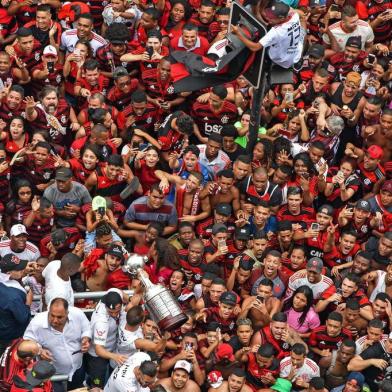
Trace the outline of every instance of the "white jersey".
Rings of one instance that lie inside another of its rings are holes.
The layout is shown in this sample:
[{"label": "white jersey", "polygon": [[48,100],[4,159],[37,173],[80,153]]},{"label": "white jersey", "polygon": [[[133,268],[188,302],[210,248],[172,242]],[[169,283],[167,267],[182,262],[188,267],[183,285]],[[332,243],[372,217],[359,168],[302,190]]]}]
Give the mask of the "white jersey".
[{"label": "white jersey", "polygon": [[[320,376],[320,370],[317,364],[309,358],[305,358],[304,364],[298,370],[297,368],[294,378],[291,380],[294,384],[296,379],[301,378],[308,383],[312,378]],[[281,361],[280,366],[280,378],[287,378],[291,370],[292,365],[291,361],[291,357],[286,357]]]},{"label": "white jersey", "polygon": [[289,68],[299,61],[302,55],[305,33],[301,25],[299,16],[296,12],[292,11],[289,15],[289,19],[283,23],[274,26],[269,30],[265,36],[261,38],[259,42],[264,48],[269,48],[268,53],[272,62],[284,68]]},{"label": "white jersey", "polygon": [[108,314],[105,304],[101,302],[99,302],[94,311],[92,315],[90,323],[91,327],[92,340],[88,353],[93,356],[97,357],[94,346],[97,344],[103,346],[107,350],[111,352],[115,352],[118,329],[118,320],[115,319]]},{"label": "white jersey", "polygon": [[152,360],[148,354],[142,352],[138,352],[128,358],[126,362],[122,365],[117,367],[112,373],[109,379],[104,388],[104,392],[149,392],[151,388],[144,388],[140,385],[135,376],[134,371],[135,367],[139,366],[142,362]]},{"label": "white jersey", "polygon": [[313,291],[313,296],[315,300],[320,299],[323,292],[333,285],[333,281],[326,276],[322,275],[320,282],[314,283],[310,283],[307,278],[307,270],[300,270],[293,274],[289,279],[288,287],[286,291],[286,298],[290,298],[293,294],[296,289],[302,286],[307,286]]},{"label": "white jersey", "polygon": [[385,282],[386,272],[381,270],[377,270],[376,272],[377,274],[377,284],[373,290],[369,298],[370,302],[374,302],[375,299],[378,293],[383,292],[385,293],[386,291],[386,286]]},{"label": "white jersey", "polygon": [[25,260],[29,262],[35,262],[40,256],[40,252],[37,246],[28,241],[26,242],[26,246],[24,250],[21,252],[16,252],[12,250],[11,250],[10,246],[11,240],[7,240],[0,242],[0,257],[3,257],[8,254],[12,254],[19,258],[19,260]]},{"label": "white jersey", "polygon": [[[76,44],[79,40],[76,29],[71,29],[63,32],[61,38],[61,44],[60,49],[69,53],[73,52]],[[92,32],[92,37],[89,41],[92,50],[95,57],[97,49],[107,44],[107,41],[102,37],[96,33]]]},{"label": "white jersey", "polygon": [[[360,355],[365,349],[365,343],[367,339],[367,335],[366,335],[359,338],[355,341],[356,349],[356,355]],[[388,336],[387,334],[383,334],[381,338],[381,342],[384,343],[385,343],[388,338]]]}]

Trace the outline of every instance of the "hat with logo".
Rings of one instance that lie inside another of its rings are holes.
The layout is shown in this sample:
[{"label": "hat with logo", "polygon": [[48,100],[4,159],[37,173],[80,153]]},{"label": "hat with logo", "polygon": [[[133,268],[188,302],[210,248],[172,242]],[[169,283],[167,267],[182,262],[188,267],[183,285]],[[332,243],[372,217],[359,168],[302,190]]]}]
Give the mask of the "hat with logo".
[{"label": "hat with logo", "polygon": [[52,377],[56,372],[55,367],[49,362],[45,360],[40,360],[35,363],[31,370],[26,371],[26,380],[28,384],[32,387],[38,386],[44,382]]},{"label": "hat with logo", "polygon": [[381,188],[381,191],[385,191],[391,193],[392,193],[392,180],[389,180],[384,182]]},{"label": "hat with logo", "polygon": [[322,272],[323,266],[323,262],[320,258],[316,257],[313,257],[308,260],[306,268],[309,271],[313,271],[319,274],[320,273]]},{"label": "hat with logo", "polygon": [[221,371],[215,370],[209,373],[207,377],[209,385],[213,388],[217,388],[221,386],[224,380],[223,379]]},{"label": "hat with logo", "polygon": [[359,87],[362,79],[361,80],[361,75],[357,72],[352,72],[354,71],[350,72],[346,75],[345,83],[354,85],[355,87]]},{"label": "hat with logo", "polygon": [[346,46],[355,48],[360,49],[362,48],[362,44],[361,37],[359,36],[351,36],[353,37],[349,37],[346,42]]},{"label": "hat with logo", "polygon": [[102,208],[106,209],[107,207],[107,203],[105,198],[101,196],[95,196],[92,201],[92,209],[93,211],[97,211],[100,208]]},{"label": "hat with logo", "polygon": [[226,203],[219,203],[215,208],[216,213],[217,213],[224,216],[230,216],[232,213],[232,208],[230,204]]},{"label": "hat with logo", "polygon": [[68,237],[66,231],[63,229],[57,229],[50,234],[51,241],[53,245],[57,246],[61,244],[65,243]]},{"label": "hat with logo", "polygon": [[117,67],[116,67],[113,72],[113,78],[116,79],[117,79],[124,76],[129,76],[129,74],[126,68],[121,66]]},{"label": "hat with logo", "polygon": [[111,310],[115,310],[116,306],[120,304],[122,304],[122,299],[121,295],[117,292],[113,291],[108,291],[102,299],[102,302]]},{"label": "hat with logo", "polygon": [[366,151],[367,155],[372,159],[378,159],[382,158],[383,154],[383,150],[380,146],[376,145],[372,145],[368,147]]},{"label": "hat with logo", "polygon": [[175,363],[174,367],[174,371],[176,369],[182,369],[186,371],[189,375],[191,373],[192,367],[191,363],[185,360],[179,360]]},{"label": "hat with logo", "polygon": [[268,18],[286,18],[288,15],[290,8],[288,5],[280,1],[276,0],[274,0],[269,8],[265,9],[265,13]]},{"label": "hat with logo", "polygon": [[28,235],[28,233],[25,226],[22,224],[16,224],[12,226],[10,232],[10,236],[18,236],[24,234],[24,235]]},{"label": "hat with logo", "polygon": [[322,213],[329,216],[333,216],[334,212],[334,210],[332,206],[327,204],[323,204],[318,210],[318,213]]},{"label": "hat with logo", "polygon": [[57,50],[54,46],[50,45],[49,45],[45,47],[43,51],[43,56],[53,56],[53,57],[57,56]]},{"label": "hat with logo", "polygon": [[358,200],[355,206],[356,209],[361,210],[366,212],[370,212],[371,211],[371,207],[368,201],[364,200]]},{"label": "hat with logo", "polygon": [[243,228],[236,228],[235,233],[235,238],[239,240],[243,240],[245,241],[249,240],[250,236],[250,229],[246,227],[241,227]]},{"label": "hat with logo", "polygon": [[3,256],[0,261],[0,268],[1,272],[6,273],[12,271],[21,271],[25,269],[27,265],[28,261],[26,260],[22,260],[17,256],[11,253],[10,253]]},{"label": "hat with logo", "polygon": [[356,385],[361,389],[363,386],[365,382],[365,378],[362,373],[358,372],[350,372],[347,378],[347,382],[351,382],[355,381]]},{"label": "hat with logo", "polygon": [[226,225],[222,223],[215,223],[212,228],[212,234],[215,235],[219,233],[224,233],[228,232],[228,229]]},{"label": "hat with logo", "polygon": [[123,260],[124,254],[123,250],[121,246],[116,244],[111,244],[113,245],[110,245],[106,253],[116,257],[120,259],[121,260]]},{"label": "hat with logo", "polygon": [[325,47],[320,44],[313,44],[309,49],[307,55],[308,53],[308,56],[319,59],[323,57],[325,53]]},{"label": "hat with logo", "polygon": [[292,388],[292,384],[289,380],[281,378],[277,378],[275,383],[269,388],[271,389],[280,392],[290,392]]},{"label": "hat with logo", "polygon": [[63,181],[67,181],[72,178],[73,174],[70,168],[65,167],[61,167],[56,170],[55,179],[58,180]]},{"label": "hat with logo", "polygon": [[310,0],[309,3],[310,8],[321,7],[325,7],[326,5],[326,0]]},{"label": "hat with logo", "polygon": [[227,343],[222,343],[218,345],[215,355],[218,361],[219,361],[223,359],[228,359],[229,361],[233,361],[235,360],[234,353],[232,346]]},{"label": "hat with logo", "polygon": [[230,291],[226,291],[220,295],[219,302],[229,305],[234,306],[237,304],[237,296],[234,292]]}]

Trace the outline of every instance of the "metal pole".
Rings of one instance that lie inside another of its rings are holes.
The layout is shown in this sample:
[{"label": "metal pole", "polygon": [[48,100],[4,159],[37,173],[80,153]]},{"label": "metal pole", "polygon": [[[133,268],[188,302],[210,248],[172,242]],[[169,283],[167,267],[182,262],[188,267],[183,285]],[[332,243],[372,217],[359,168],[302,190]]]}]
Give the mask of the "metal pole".
[{"label": "metal pole", "polygon": [[[108,293],[106,292],[108,291],[97,291],[95,292],[82,292],[74,293],[74,298],[75,300],[80,299],[97,299],[101,298]],[[124,293],[130,296],[134,296],[134,290],[123,290]],[[33,300],[34,301],[40,301],[41,299],[41,295],[34,295]]]}]

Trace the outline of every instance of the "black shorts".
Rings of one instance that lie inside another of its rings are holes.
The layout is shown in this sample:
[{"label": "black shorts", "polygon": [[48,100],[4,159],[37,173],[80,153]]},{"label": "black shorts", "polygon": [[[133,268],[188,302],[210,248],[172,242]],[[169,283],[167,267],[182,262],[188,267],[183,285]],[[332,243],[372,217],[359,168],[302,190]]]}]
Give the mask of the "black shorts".
[{"label": "black shorts", "polygon": [[104,358],[91,356],[90,354],[86,354],[86,372],[90,378],[89,383],[93,387],[98,387],[102,389],[104,387],[109,367],[109,360]]}]

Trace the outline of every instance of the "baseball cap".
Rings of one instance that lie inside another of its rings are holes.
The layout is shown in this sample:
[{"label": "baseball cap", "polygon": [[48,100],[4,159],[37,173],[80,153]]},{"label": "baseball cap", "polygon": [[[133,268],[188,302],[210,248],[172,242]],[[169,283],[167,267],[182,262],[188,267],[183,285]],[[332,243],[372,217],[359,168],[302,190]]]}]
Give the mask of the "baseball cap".
[{"label": "baseball cap", "polygon": [[326,0],[310,0],[309,5],[311,8],[320,7],[325,7],[326,5]]},{"label": "baseball cap", "polygon": [[216,213],[217,213],[224,216],[230,216],[232,213],[232,208],[230,204],[226,203],[219,203],[215,208]]},{"label": "baseball cap", "polygon": [[237,296],[234,292],[230,291],[228,291],[223,293],[222,293],[219,299],[219,302],[221,302],[225,304],[233,306],[237,304]]},{"label": "baseball cap", "polygon": [[192,366],[190,365],[192,364],[185,360],[179,360],[175,363],[174,367],[174,371],[176,369],[181,369],[185,370],[188,374],[191,373]]},{"label": "baseball cap", "polygon": [[119,293],[118,292],[110,291],[103,297],[102,296],[102,301],[110,310],[114,310],[115,309],[117,305],[122,304],[122,299]]},{"label": "baseball cap", "polygon": [[113,72],[113,78],[116,79],[117,79],[124,76],[128,76],[129,74],[126,68],[121,66],[117,67],[116,67]]},{"label": "baseball cap", "polygon": [[56,372],[55,367],[49,362],[45,360],[41,360],[36,362],[32,368],[26,372],[26,381],[30,386],[35,387],[41,384],[45,381],[51,378]]},{"label": "baseball cap", "polygon": [[21,271],[25,269],[27,265],[28,261],[26,260],[22,260],[17,256],[11,253],[10,253],[3,256],[0,261],[0,271],[4,273],[12,271]]},{"label": "baseball cap", "polygon": [[57,50],[54,46],[50,45],[49,45],[45,47],[43,51],[43,56],[57,56]]},{"label": "baseball cap", "polygon": [[292,383],[289,380],[281,378],[277,378],[277,379],[274,385],[273,385],[269,388],[280,392],[290,392],[292,387]]},{"label": "baseball cap", "polygon": [[325,47],[319,44],[313,44],[309,49],[307,55],[314,58],[318,58],[318,59],[323,57],[325,53]]},{"label": "baseball cap", "polygon": [[215,355],[218,361],[219,361],[223,359],[228,359],[229,361],[233,361],[235,360],[234,353],[232,346],[227,343],[222,343],[218,345]]},{"label": "baseball cap", "polygon": [[93,211],[97,211],[98,209],[103,207],[104,208],[106,209],[107,207],[106,199],[104,197],[100,196],[95,196],[92,201],[92,209]]},{"label": "baseball cap", "polygon": [[361,37],[359,36],[353,36],[349,38],[348,39],[346,43],[346,47],[351,47],[355,48],[360,49],[362,48],[362,44]]},{"label": "baseball cap", "polygon": [[67,238],[67,234],[64,229],[57,229],[50,234],[51,241],[54,246],[55,244],[55,246],[63,243],[66,242]]},{"label": "baseball cap", "polygon": [[56,170],[55,179],[57,180],[64,181],[68,181],[71,177],[72,179],[73,174],[70,168],[65,167],[61,167]]},{"label": "baseball cap", "polygon": [[10,236],[18,236],[22,234],[27,235],[28,235],[26,228],[23,224],[16,224],[12,226],[10,232]]},{"label": "baseball cap", "polygon": [[121,260],[123,259],[124,255],[123,251],[121,246],[116,244],[111,244],[113,245],[110,245],[106,253],[114,256],[119,258]]},{"label": "baseball cap", "polygon": [[320,258],[316,257],[313,257],[308,260],[306,268],[309,271],[313,271],[317,273],[321,273],[322,271],[323,266],[323,262]]},{"label": "baseball cap", "polygon": [[279,1],[275,0],[276,1],[273,1],[270,7],[266,9],[265,8],[265,13],[268,18],[284,18],[288,15],[290,8],[288,5]]},{"label": "baseball cap", "polygon": [[212,228],[212,234],[215,235],[219,233],[226,232],[228,232],[228,229],[226,225],[222,223],[215,223]]},{"label": "baseball cap", "polygon": [[366,152],[371,159],[378,159],[382,158],[383,154],[383,150],[380,146],[376,145],[372,145],[367,148]]},{"label": "baseball cap", "polygon": [[381,188],[382,191],[386,191],[392,193],[392,180],[387,180],[389,181],[385,181]]},{"label": "baseball cap", "polygon": [[357,87],[359,87],[361,82],[361,75],[357,72],[349,72],[346,76],[345,82],[348,83],[350,83]]},{"label": "baseball cap", "polygon": [[322,213],[327,215],[329,216],[333,216],[334,212],[334,210],[332,206],[327,204],[323,204],[318,210],[318,213]]},{"label": "baseball cap", "polygon": [[249,228],[245,227],[241,227],[243,228],[236,228],[235,233],[235,238],[239,240],[245,240],[245,241],[249,240],[250,236],[250,232]]},{"label": "baseball cap", "polygon": [[217,388],[221,386],[223,382],[222,372],[221,374],[221,372],[217,370],[214,370],[210,372],[207,377],[209,385],[213,388]]},{"label": "baseball cap", "polygon": [[352,372],[348,374],[347,381],[351,381],[355,380],[358,387],[362,388],[365,382],[365,377],[359,372]]},{"label": "baseball cap", "polygon": [[358,200],[355,206],[356,209],[361,210],[366,212],[370,212],[371,211],[371,207],[368,201],[364,200]]}]

